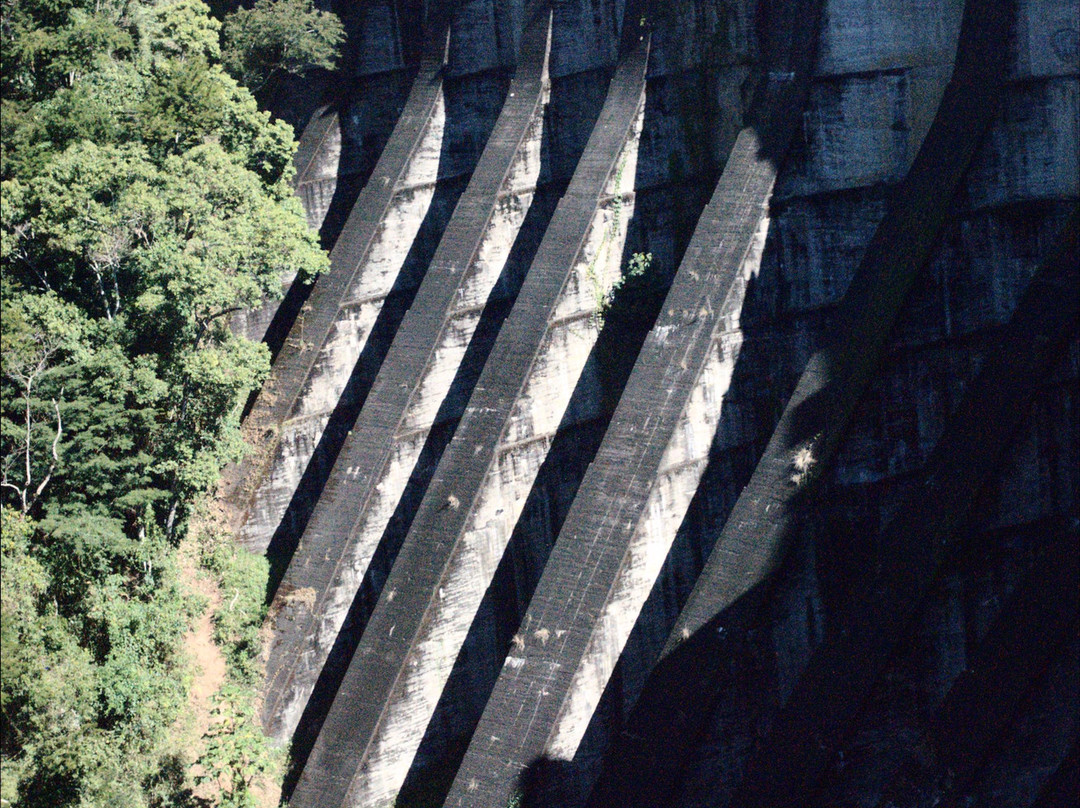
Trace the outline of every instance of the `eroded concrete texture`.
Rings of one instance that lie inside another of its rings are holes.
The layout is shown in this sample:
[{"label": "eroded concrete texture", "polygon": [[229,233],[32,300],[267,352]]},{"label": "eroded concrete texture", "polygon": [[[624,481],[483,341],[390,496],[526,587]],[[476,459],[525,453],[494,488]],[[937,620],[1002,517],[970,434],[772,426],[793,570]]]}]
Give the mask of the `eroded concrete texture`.
[{"label": "eroded concrete texture", "polygon": [[[540,247],[515,306],[503,326],[448,452],[444,455],[325,722],[292,798],[295,805],[324,804],[328,800],[353,805],[379,805],[393,797],[404,781],[472,620],[498,565],[549,444],[583,372],[598,330],[597,309],[606,291],[622,272],[622,245],[633,204],[632,180],[643,111],[645,53],[643,48],[617,72],[598,126]],[[353,708],[358,696],[373,707],[372,691],[383,693],[382,706],[361,716],[362,724],[345,741],[334,728],[354,725]]]}]

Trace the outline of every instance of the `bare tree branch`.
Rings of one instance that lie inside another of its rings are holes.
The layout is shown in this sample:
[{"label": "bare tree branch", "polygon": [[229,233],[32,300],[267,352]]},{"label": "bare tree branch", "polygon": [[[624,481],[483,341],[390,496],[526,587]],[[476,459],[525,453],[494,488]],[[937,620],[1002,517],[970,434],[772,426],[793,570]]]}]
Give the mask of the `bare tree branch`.
[{"label": "bare tree branch", "polygon": [[[62,419],[57,398],[52,400],[56,418],[56,433],[53,440],[51,448],[52,459],[49,466],[48,470],[35,491],[28,507],[32,507],[36,502],[51,479],[54,471],[59,460],[58,448],[62,435]],[[62,386],[60,393],[60,397],[62,398],[64,390]]]}]

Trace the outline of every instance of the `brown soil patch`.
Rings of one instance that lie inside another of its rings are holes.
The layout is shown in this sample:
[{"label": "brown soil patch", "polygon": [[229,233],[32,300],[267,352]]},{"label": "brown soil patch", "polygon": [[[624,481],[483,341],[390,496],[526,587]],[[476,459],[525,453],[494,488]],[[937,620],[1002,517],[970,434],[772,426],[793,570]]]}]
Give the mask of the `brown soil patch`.
[{"label": "brown soil patch", "polygon": [[[198,541],[187,541],[180,546],[179,561],[182,579],[191,589],[208,600],[207,608],[193,622],[192,628],[184,638],[184,648],[194,664],[194,674],[189,693],[189,708],[185,723],[195,751],[191,759],[197,759],[205,747],[205,736],[214,723],[211,713],[214,702],[228,675],[228,666],[221,649],[214,640],[213,616],[223,608],[228,608],[213,576],[200,567]],[[205,531],[227,535],[223,509],[217,501],[209,501],[206,512],[194,519],[190,529],[190,536],[199,536]],[[251,792],[259,808],[277,808],[281,800],[279,777],[272,775],[258,777],[251,785]],[[211,783],[204,783],[194,789],[195,796],[215,802],[218,789]],[[194,778],[203,774],[202,766],[193,763],[189,773]]]},{"label": "brown soil patch", "polygon": [[195,621],[191,631],[184,637],[184,648],[195,665],[195,675],[189,695],[196,730],[200,738],[206,733],[211,724],[210,710],[212,697],[217,694],[226,677],[227,665],[220,648],[214,641],[212,617],[221,604],[222,598],[214,582],[205,574],[198,570],[194,559],[185,552],[181,559],[181,567],[185,579],[194,590],[209,599],[209,605]]}]

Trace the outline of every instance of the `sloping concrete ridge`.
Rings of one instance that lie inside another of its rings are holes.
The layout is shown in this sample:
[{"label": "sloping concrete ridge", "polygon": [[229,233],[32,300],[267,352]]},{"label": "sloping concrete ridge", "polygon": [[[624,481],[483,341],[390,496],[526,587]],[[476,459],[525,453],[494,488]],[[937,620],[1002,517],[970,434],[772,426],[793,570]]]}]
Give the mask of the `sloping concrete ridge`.
[{"label": "sloping concrete ridge", "polygon": [[[628,728],[619,751],[624,762],[612,764],[624,774],[647,761],[659,771],[653,783],[678,776],[677,745],[660,740],[671,735],[696,737],[707,711],[679,712],[680,696],[695,688],[708,693],[712,685],[710,661],[719,656],[717,632],[709,622],[758,586],[764,584],[783,560],[797,508],[831,462],[856,404],[877,367],[888,336],[919,270],[923,268],[944,224],[951,200],[995,114],[1004,72],[1003,56],[1008,29],[1002,9],[970,0],[966,5],[954,71],[935,119],[907,177],[894,194],[892,208],[876,232],[840,308],[841,324],[829,345],[811,358],[750,480],[737,501],[646,685],[633,727],[652,727],[649,738]],[[642,786],[639,794],[629,797],[641,775],[612,775],[601,786],[601,802],[626,796],[632,804],[660,805],[665,798],[661,790]],[[790,769],[775,767],[773,756],[758,759],[771,773],[757,772],[745,781],[755,788],[793,776]],[[761,800],[746,795],[740,804],[769,806],[781,794],[799,793],[790,788],[774,790]],[[680,665],[664,664],[668,658],[678,658],[684,642],[693,650]],[[682,676],[686,690],[670,687],[670,679]],[[656,730],[679,719],[680,727]]]},{"label": "sloping concrete ridge", "polygon": [[[757,273],[768,223],[767,212],[779,161],[800,121],[813,64],[820,4],[804,4],[794,14],[773,23],[792,31],[775,53],[766,54],[767,72],[749,117],[753,123],[738,134],[712,198],[701,217],[658,320],[645,341],[600,448],[579,489],[525,616],[529,630],[509,655],[450,793],[447,806],[505,805],[514,797],[521,772],[537,759],[572,761],[640,610],[653,585],[699,483],[741,343],[739,316],[748,277]],[[771,128],[767,141],[757,131],[766,121]],[[581,800],[588,794],[587,782],[577,786]]]},{"label": "sloping concrete ridge", "polygon": [[286,509],[356,363],[434,195],[445,117],[442,86],[448,31],[444,27],[431,33],[414,85],[399,120],[369,180],[357,200],[332,251],[330,270],[320,277],[296,320],[244,424],[244,435],[253,447],[242,461],[223,474],[222,497],[234,535],[252,551],[264,552]]},{"label": "sloping concrete ridge", "polygon": [[483,309],[496,284],[531,203],[538,177],[545,108],[548,95],[547,63],[550,44],[550,12],[541,13],[524,34],[518,66],[502,110],[469,185],[457,205],[410,311],[398,330],[381,371],[338,458],[271,607],[275,616],[266,675],[264,724],[271,736],[283,741],[291,737],[383,533],[405,489],[436,416],[469,345]]},{"label": "sloping concrete ridge", "polygon": [[309,227],[316,232],[321,228],[337,186],[337,178],[342,146],[342,139],[338,112],[330,107],[324,106],[315,110],[301,135],[294,161],[297,170],[293,185],[306,213]]},{"label": "sloping concrete ridge", "polygon": [[620,275],[625,227],[634,199],[627,186],[634,175],[644,100],[647,39],[622,60],[611,82],[608,97],[568,189],[555,212],[514,307],[504,323],[450,447],[445,451],[290,801],[292,806],[381,806],[392,800],[405,778],[480,602],[491,580],[598,333],[597,299]]},{"label": "sloping concrete ridge", "polygon": [[[835,748],[842,732],[874,682],[929,587],[987,479],[1000,465],[1001,455],[1029,411],[1040,382],[1065,353],[1068,337],[1080,321],[1080,211],[1074,211],[1062,234],[1058,248],[1032,280],[1010,322],[952,417],[915,490],[909,495],[879,541],[878,563],[873,573],[859,582],[844,618],[843,630],[829,637],[815,653],[767,738],[749,765],[737,798],[738,804],[764,808],[811,785],[827,762],[828,750]],[[963,38],[957,68],[963,82],[964,71],[975,67],[968,59],[972,49]],[[978,737],[977,725],[964,726],[970,741]],[[981,19],[972,28],[992,31]],[[818,744],[804,744],[806,736],[817,738]],[[1004,680],[1004,666],[999,665],[997,676]],[[964,767],[958,765],[954,774],[959,777]],[[1004,43],[984,43],[992,48]]]}]

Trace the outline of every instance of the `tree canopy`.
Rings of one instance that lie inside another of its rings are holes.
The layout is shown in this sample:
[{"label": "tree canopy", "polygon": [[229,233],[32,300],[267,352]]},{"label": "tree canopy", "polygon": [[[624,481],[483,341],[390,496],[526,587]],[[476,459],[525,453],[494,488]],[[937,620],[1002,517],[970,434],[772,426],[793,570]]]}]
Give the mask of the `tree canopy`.
[{"label": "tree canopy", "polygon": [[280,75],[302,73],[314,66],[328,68],[333,66],[337,51],[344,38],[344,29],[336,16],[312,8],[310,0],[258,0],[251,9],[239,9],[227,17],[224,28],[225,62],[231,73],[247,86],[259,91]]},{"label": "tree canopy", "polygon": [[336,19],[312,11],[310,0],[263,0],[227,19],[223,50],[222,25],[199,0],[4,0],[0,22],[2,148],[0,152],[0,352],[0,501],[3,507],[3,799],[26,806],[175,805],[185,778],[164,738],[184,704],[188,680],[179,642],[196,610],[178,578],[175,548],[198,501],[214,489],[221,466],[244,451],[238,426],[242,402],[268,371],[269,351],[229,330],[232,313],[279,294],[285,276],[313,277],[328,263],[291,192],[294,132],[262,110],[239,78],[263,83],[276,71],[330,64],[341,35]]}]

